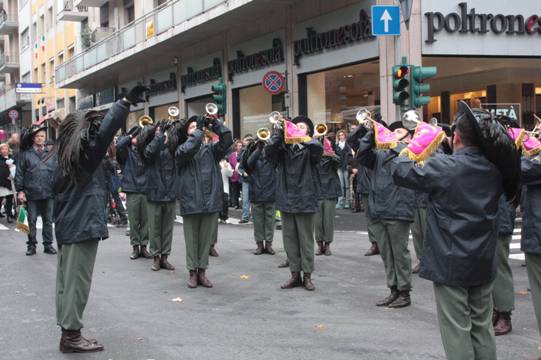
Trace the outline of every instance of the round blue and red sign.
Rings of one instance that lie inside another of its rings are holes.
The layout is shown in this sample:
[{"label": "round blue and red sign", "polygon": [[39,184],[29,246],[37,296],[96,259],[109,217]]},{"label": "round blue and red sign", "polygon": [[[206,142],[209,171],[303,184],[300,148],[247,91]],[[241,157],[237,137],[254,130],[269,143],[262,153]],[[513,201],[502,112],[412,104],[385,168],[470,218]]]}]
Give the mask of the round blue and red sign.
[{"label": "round blue and red sign", "polygon": [[265,90],[271,94],[276,95],[284,91],[285,87],[285,77],[280,72],[274,71],[268,71],[263,77],[262,84]]}]

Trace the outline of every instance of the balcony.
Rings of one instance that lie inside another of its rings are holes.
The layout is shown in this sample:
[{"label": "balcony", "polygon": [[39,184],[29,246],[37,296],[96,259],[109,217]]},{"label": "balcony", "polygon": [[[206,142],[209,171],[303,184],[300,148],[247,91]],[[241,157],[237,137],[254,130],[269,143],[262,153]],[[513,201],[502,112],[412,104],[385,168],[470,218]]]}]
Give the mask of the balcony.
[{"label": "balcony", "polygon": [[13,33],[17,33],[18,29],[18,25],[17,14],[16,12],[9,12],[1,11],[0,14],[0,35],[7,35]]},{"label": "balcony", "polygon": [[67,21],[80,22],[88,18],[88,7],[81,5],[74,6],[74,0],[64,0],[64,8],[57,14],[58,21]]},{"label": "balcony", "polygon": [[[255,4],[255,0],[172,0],[148,13],[100,40],[95,36],[95,42],[68,61],[55,68],[55,82],[57,88],[73,88],[96,89],[115,85],[114,81],[121,75],[128,77],[135,75],[133,70],[145,63],[145,72],[158,71],[170,65],[172,56],[166,55],[176,53],[184,47],[203,42],[210,37],[216,36],[217,32],[232,23],[237,23],[239,19],[251,19],[272,7],[272,3],[267,1],[259,1],[260,7],[246,5]],[[82,1],[85,5],[89,6],[86,1]]]},{"label": "balcony", "polygon": [[32,96],[31,94],[19,94],[15,92],[15,88],[8,87],[10,88],[0,90],[0,112],[4,111],[16,106],[22,106],[27,103],[31,102]]},{"label": "balcony", "polygon": [[19,68],[19,54],[15,53],[3,53],[5,54],[0,54],[0,73],[10,73],[18,70]]},{"label": "balcony", "polygon": [[77,5],[79,6],[92,7],[100,7],[107,3],[108,3],[109,0],[75,0]]}]

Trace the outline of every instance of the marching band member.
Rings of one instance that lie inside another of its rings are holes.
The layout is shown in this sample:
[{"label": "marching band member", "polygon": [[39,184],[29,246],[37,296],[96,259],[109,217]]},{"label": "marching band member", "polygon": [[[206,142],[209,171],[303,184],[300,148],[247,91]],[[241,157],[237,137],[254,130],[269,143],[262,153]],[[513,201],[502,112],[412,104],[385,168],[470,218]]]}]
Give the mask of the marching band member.
[{"label": "marching band member", "polygon": [[171,252],[175,217],[176,195],[174,191],[177,179],[176,163],[174,159],[175,148],[178,143],[179,121],[171,122],[167,120],[163,120],[154,126],[146,126],[141,133],[137,141],[140,153],[146,164],[146,189],[148,222],[149,227],[150,252],[153,257],[153,263],[151,268],[154,272],[163,269],[172,271],[176,268],[168,262],[168,258]]},{"label": "marching band member", "polygon": [[[296,125],[298,131],[304,138],[300,143],[286,144],[285,138],[288,134],[288,121],[283,122],[287,129],[279,128],[275,131],[265,149],[267,158],[277,166],[276,207],[281,211],[284,246],[287,254],[291,274],[291,278],[281,286],[282,290],[301,286],[310,291],[316,290],[311,278],[314,268],[314,239],[313,235],[314,215],[318,210],[318,184],[316,178],[316,168],[321,159],[323,148],[319,140],[310,140],[306,137],[313,135],[314,127],[312,122],[308,117],[298,116],[290,122]],[[301,270],[304,274],[301,280]]]},{"label": "marching band member", "polygon": [[130,230],[130,243],[133,249],[129,259],[136,259],[140,257],[149,258],[153,256],[148,252],[147,248],[149,241],[149,232],[147,216],[146,181],[146,166],[144,161],[137,149],[137,137],[141,130],[141,126],[135,126],[130,129],[126,135],[119,140],[116,146],[117,154],[117,160],[122,167],[122,189],[126,194],[126,200]]},{"label": "marching band member", "polygon": [[479,110],[472,111],[464,102],[460,102],[458,115],[455,120],[456,130],[453,140],[454,153],[450,155],[437,153],[425,161],[423,166],[417,165],[407,157],[401,155],[394,160],[393,179],[397,185],[429,193],[429,201],[427,211],[427,227],[420,276],[434,282],[434,287],[440,331],[447,359],[453,360],[474,359],[496,359],[496,351],[491,319],[492,315],[492,287],[496,272],[497,217],[499,201],[504,190],[508,199],[514,199],[519,189],[519,158],[512,142],[502,126],[494,121],[490,113]]},{"label": "marching band member", "polygon": [[57,323],[62,329],[60,344],[60,351],[65,353],[102,351],[104,347],[95,340],[84,338],[81,334],[83,312],[85,308],[90,290],[94,265],[99,241],[108,238],[106,206],[109,189],[106,182],[106,176],[102,161],[115,134],[126,121],[130,106],[144,101],[141,97],[147,88],[138,85],[129,92],[125,99],[117,101],[104,117],[95,111],[90,111],[85,114],[81,113],[69,114],[60,126],[58,139],[56,146],[58,157],[58,167],[55,174],[55,186],[56,195],[54,203],[55,231],[57,241],[59,246],[56,289]]},{"label": "marching band member", "polygon": [[337,200],[339,196],[344,193],[341,190],[341,180],[338,175],[338,170],[341,164],[341,160],[334,151],[328,138],[323,137],[323,155],[317,167],[317,178],[320,190],[318,198],[319,211],[315,217],[315,237],[318,247],[315,255],[319,256],[324,255],[328,256],[332,255],[330,247],[334,237],[334,228]]},{"label": "marching band member", "polygon": [[252,213],[254,228],[254,237],[257,247],[253,255],[260,255],[264,253],[271,255],[275,254],[272,245],[274,235],[275,219],[276,172],[275,167],[265,156],[264,148],[266,144],[266,140],[260,139],[249,145],[243,160],[242,168],[249,174],[247,179],[249,191],[249,198],[252,205]]},{"label": "marching band member", "polygon": [[[414,194],[412,190],[395,185],[392,180],[390,166],[385,166],[386,159],[391,155],[391,150],[375,149],[375,135],[373,130],[369,130],[365,136],[359,141],[357,157],[362,165],[372,170],[368,203],[368,212],[370,217],[374,221],[372,225],[386,272],[387,284],[391,291],[389,296],[377,302],[375,306],[386,306],[392,308],[401,308],[411,305],[410,293],[411,287],[411,259],[408,247],[410,224],[413,220]],[[392,129],[401,134],[398,141],[407,141],[409,134],[400,122],[395,122]]]},{"label": "marching band member", "polygon": [[[209,288],[213,286],[206,276],[206,270],[208,266],[209,251],[211,243],[217,232],[218,220],[218,215],[223,206],[223,190],[222,177],[219,162],[226,154],[233,142],[231,131],[220,121],[214,117],[194,116],[185,123],[183,130],[187,140],[177,147],[175,155],[179,168],[179,186],[180,210],[183,217],[183,225],[186,249],[186,265],[189,272],[188,287],[194,288],[200,285]],[[203,143],[205,127],[220,137],[218,142],[211,143]]]},{"label": "marching band member", "polygon": [[417,274],[420,270],[420,264],[423,252],[424,240],[426,229],[426,211],[428,200],[428,195],[425,193],[419,191],[415,191],[415,202],[414,215],[413,221],[411,225],[411,230],[412,238],[416,256],[418,261],[417,265],[412,269],[412,274]]}]

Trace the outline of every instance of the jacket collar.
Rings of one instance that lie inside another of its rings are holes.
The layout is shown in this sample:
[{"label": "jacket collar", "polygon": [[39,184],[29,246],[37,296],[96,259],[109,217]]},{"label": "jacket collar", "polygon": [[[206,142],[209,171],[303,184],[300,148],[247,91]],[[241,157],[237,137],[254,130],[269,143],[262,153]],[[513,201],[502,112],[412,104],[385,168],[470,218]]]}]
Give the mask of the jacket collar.
[{"label": "jacket collar", "polygon": [[453,154],[457,155],[466,154],[482,154],[482,152],[481,148],[473,146],[468,146],[470,147],[465,147],[461,149],[455,151]]}]

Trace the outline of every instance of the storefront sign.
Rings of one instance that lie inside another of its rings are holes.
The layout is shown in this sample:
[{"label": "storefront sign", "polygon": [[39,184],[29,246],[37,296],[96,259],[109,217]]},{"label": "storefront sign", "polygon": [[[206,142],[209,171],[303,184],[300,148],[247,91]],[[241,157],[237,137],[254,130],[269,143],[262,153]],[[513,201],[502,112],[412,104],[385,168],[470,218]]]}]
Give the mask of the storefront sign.
[{"label": "storefront sign", "polygon": [[486,109],[496,116],[506,116],[513,120],[514,120],[520,123],[520,113],[521,115],[520,109],[521,103],[486,103],[482,104],[482,108]]},{"label": "storefront sign", "polygon": [[359,21],[352,24],[346,25],[333,29],[319,33],[312,27],[306,28],[306,37],[295,41],[294,46],[295,64],[299,65],[301,57],[320,53],[326,50],[332,50],[346,46],[353,43],[367,40],[374,39],[371,32],[371,22],[367,13],[362,8],[359,13]]},{"label": "storefront sign", "polygon": [[184,93],[186,88],[213,81],[218,80],[222,75],[222,66],[220,58],[214,58],[212,66],[198,71],[194,71],[192,67],[187,67],[187,73],[181,76],[181,80],[182,92]]},{"label": "storefront sign", "polygon": [[427,21],[427,39],[424,41],[429,44],[436,42],[436,34],[442,31],[449,33],[474,34],[486,34],[490,32],[499,35],[504,33],[507,35],[524,35],[541,34],[541,19],[539,15],[510,15],[486,13],[476,13],[476,8],[471,8],[468,12],[468,3],[462,2],[458,4],[459,12],[452,12],[446,15],[439,12],[426,12],[424,15]]},{"label": "storefront sign", "polygon": [[257,70],[273,65],[283,63],[284,61],[284,51],[281,39],[275,38],[272,42],[272,48],[260,51],[254,54],[246,55],[240,50],[237,51],[237,58],[228,62],[229,79],[232,80],[234,75]]},{"label": "storefront sign", "polygon": [[169,75],[169,79],[161,82],[157,82],[153,79],[150,79],[150,86],[149,84],[150,90],[146,94],[150,96],[155,96],[159,94],[173,91],[177,89],[177,82],[176,75],[173,71]]},{"label": "storefront sign", "polygon": [[285,88],[285,84],[286,80],[282,74],[276,71],[269,71],[263,76],[262,85],[264,89],[272,95],[276,95],[282,92]]}]

